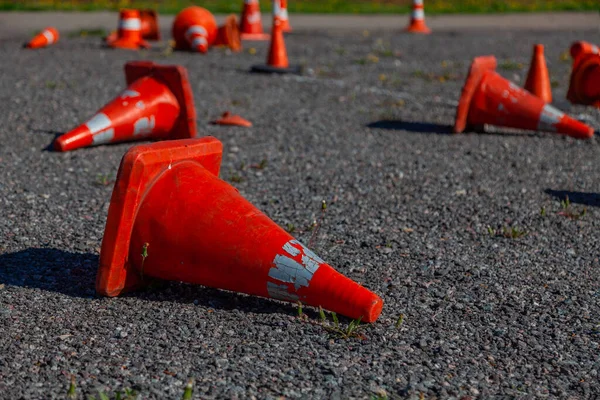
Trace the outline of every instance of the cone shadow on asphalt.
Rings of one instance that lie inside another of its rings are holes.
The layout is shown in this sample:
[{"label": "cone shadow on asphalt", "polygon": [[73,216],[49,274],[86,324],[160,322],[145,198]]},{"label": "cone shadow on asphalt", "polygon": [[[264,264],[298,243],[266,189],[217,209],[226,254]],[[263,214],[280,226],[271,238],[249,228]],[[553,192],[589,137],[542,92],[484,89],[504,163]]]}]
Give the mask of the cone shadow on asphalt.
[{"label": "cone shadow on asphalt", "polygon": [[397,120],[381,120],[367,124],[368,129],[369,128],[392,130],[400,130],[417,133],[447,134],[451,134],[453,130],[451,126],[432,123],[412,122]]},{"label": "cone shadow on asphalt", "polygon": [[568,197],[570,203],[586,205],[592,207],[600,207],[600,194],[591,192],[579,192],[547,189],[546,188],[545,193],[550,195],[563,202]]}]

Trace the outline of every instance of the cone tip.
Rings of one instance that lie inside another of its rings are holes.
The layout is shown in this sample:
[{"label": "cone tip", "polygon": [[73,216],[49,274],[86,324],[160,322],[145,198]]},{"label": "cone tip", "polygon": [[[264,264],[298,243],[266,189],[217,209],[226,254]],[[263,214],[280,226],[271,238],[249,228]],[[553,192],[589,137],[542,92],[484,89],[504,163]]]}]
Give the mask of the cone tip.
[{"label": "cone tip", "polygon": [[369,323],[375,322],[381,314],[383,306],[383,301],[380,297],[373,293],[372,304],[368,307],[367,311],[367,315],[363,317],[362,321]]}]

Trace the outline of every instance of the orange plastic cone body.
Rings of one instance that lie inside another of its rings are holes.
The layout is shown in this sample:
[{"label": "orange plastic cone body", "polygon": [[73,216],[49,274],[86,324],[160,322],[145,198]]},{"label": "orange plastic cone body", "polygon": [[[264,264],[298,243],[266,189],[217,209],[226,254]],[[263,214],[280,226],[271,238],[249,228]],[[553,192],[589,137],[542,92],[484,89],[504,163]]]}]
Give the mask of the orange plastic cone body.
[{"label": "orange plastic cone body", "polygon": [[599,47],[586,42],[577,42],[571,46],[571,54],[574,58],[567,98],[570,102],[575,104],[590,105],[600,108],[600,52]]},{"label": "orange plastic cone body", "polygon": [[59,33],[54,27],[48,27],[38,34],[24,47],[34,49],[45,47],[51,45],[55,43],[59,40]]},{"label": "orange plastic cone body", "polygon": [[[142,39],[153,41],[157,41],[161,39],[160,31],[158,23],[158,16],[155,10],[139,10],[140,15],[141,27],[141,35]],[[113,31],[108,37],[104,38],[107,43],[111,43],[118,39],[118,35],[117,31]]]},{"label": "orange plastic cone body", "polygon": [[417,33],[428,34],[432,31],[426,26],[425,21],[424,7],[423,0],[413,0],[411,16],[410,25],[404,30],[411,33]]},{"label": "orange plastic cone body", "polygon": [[116,39],[111,38],[107,39],[107,45],[114,48],[119,48],[135,50],[139,49],[140,47],[148,49],[149,45],[142,37],[142,22],[140,16],[140,11],[136,9],[123,9],[120,11],[119,24]]},{"label": "orange plastic cone body", "polygon": [[552,103],[552,95],[549,74],[544,54],[544,45],[539,44],[534,45],[534,50],[530,67],[524,88],[528,91],[541,99],[546,103]]},{"label": "orange plastic cone body", "polygon": [[88,146],[134,140],[191,138],[196,135],[195,113],[192,94],[185,68],[178,66],[167,66],[157,65],[150,62],[130,62],[125,65],[125,73],[128,86],[118,97],[104,107],[85,123],[54,140],[54,148],[58,151],[68,151]]},{"label": "orange plastic cone body", "polygon": [[213,14],[203,7],[191,6],[181,11],[177,16],[173,24],[172,32],[176,48],[182,50],[189,50],[204,53],[208,50],[209,46],[215,41],[217,34],[217,24]]},{"label": "orange plastic cone body", "polygon": [[267,65],[272,67],[279,68],[289,68],[289,62],[285,45],[284,37],[280,22],[276,17],[273,22],[270,47],[268,56],[267,61]]},{"label": "orange plastic cone body", "polygon": [[181,281],[253,295],[323,307],[352,318],[360,318],[367,322],[375,322],[381,311],[383,302],[377,295],[339,273],[277,225],[240,195],[237,189],[217,178],[222,152],[222,145],[216,138],[207,137],[202,139],[173,141],[132,147],[123,158],[111,200],[101,252],[96,285],[97,292],[102,295],[113,296],[141,287],[151,278]]},{"label": "orange plastic cone body", "polygon": [[215,46],[225,46],[229,47],[232,51],[237,52],[242,49],[241,40],[237,18],[234,14],[227,17],[224,25],[218,28],[216,38],[213,44]]},{"label": "orange plastic cone body", "polygon": [[244,0],[244,5],[240,23],[241,40],[269,40],[269,35],[264,33],[261,18],[260,6],[258,0]]},{"label": "orange plastic cone body", "polygon": [[276,18],[280,20],[282,29],[283,33],[287,33],[293,31],[289,22],[289,17],[287,7],[287,0],[273,0],[273,5],[272,9],[273,15],[273,20]]},{"label": "orange plastic cone body", "polygon": [[581,139],[591,138],[594,132],[592,128],[570,117],[502,77],[495,72],[496,60],[494,56],[476,57],[471,65],[469,75],[465,83],[457,109],[456,119],[454,129],[456,133],[464,131],[467,125],[476,126],[488,124],[522,129],[555,132]]},{"label": "orange plastic cone body", "polygon": [[246,127],[251,127],[252,123],[238,115],[233,115],[229,112],[225,112],[219,119],[212,121],[213,124],[222,125],[228,125]]}]

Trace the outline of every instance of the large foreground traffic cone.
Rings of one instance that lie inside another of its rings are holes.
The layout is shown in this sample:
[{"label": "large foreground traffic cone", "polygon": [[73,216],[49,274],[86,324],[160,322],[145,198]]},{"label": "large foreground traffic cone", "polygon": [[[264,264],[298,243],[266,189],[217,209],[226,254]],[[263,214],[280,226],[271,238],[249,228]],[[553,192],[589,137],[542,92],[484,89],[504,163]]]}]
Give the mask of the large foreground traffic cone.
[{"label": "large foreground traffic cone", "polygon": [[24,47],[34,49],[45,47],[53,44],[57,42],[59,38],[59,34],[57,30],[53,27],[47,27],[41,32],[32,38]]},{"label": "large foreground traffic cone", "polygon": [[529,130],[548,131],[560,133],[580,139],[592,138],[594,132],[592,128],[570,117],[502,77],[495,72],[496,60],[494,56],[476,57],[472,63],[461,96],[457,109],[454,129],[456,133],[463,132],[467,126],[481,126],[488,124]]},{"label": "large foreground traffic cone", "polygon": [[263,31],[259,1],[257,0],[244,0],[244,4],[240,24],[241,40],[252,40],[256,41],[269,39],[269,35]]},{"label": "large foreground traffic cone", "polygon": [[528,91],[541,99],[546,103],[552,103],[552,94],[549,74],[544,54],[544,46],[540,44],[535,44],[533,54],[528,74],[524,88]]},{"label": "large foreground traffic cone", "polygon": [[244,198],[235,188],[218,178],[222,149],[221,142],[211,136],[199,139],[174,141],[132,147],[123,157],[112,196],[101,250],[96,289],[100,295],[114,296],[142,287],[153,278],[186,282],[259,296],[322,307],[349,317],[373,323],[380,314],[383,302],[377,295],[339,273],[281,228]]},{"label": "large foreground traffic cone", "polygon": [[[146,40],[153,41],[157,41],[161,39],[160,32],[158,21],[158,16],[156,10],[146,9],[138,10],[140,15],[141,29],[141,37]],[[108,37],[104,38],[107,43],[112,43],[118,39],[118,32],[114,30]]]},{"label": "large foreground traffic cone", "polygon": [[415,33],[428,34],[432,31],[426,26],[425,21],[424,5],[423,0],[413,0],[412,7],[411,17],[409,25],[405,30],[406,32]]},{"label": "large foreground traffic cone", "polygon": [[196,136],[195,112],[192,93],[185,68],[178,66],[163,66],[148,62],[130,62],[125,65],[125,74],[128,87],[116,98],[85,123],[54,140],[54,148],[58,151],[68,151],[88,146],[134,140],[190,138]]},{"label": "large foreground traffic cone", "polygon": [[140,48],[150,48],[149,44],[142,38],[142,23],[139,10],[135,9],[122,9],[120,12],[118,29],[116,38],[114,37],[107,39],[107,45],[114,48],[118,48],[136,50]]},{"label": "large foreground traffic cone", "polygon": [[571,48],[571,54],[573,58],[573,63],[569,87],[567,95],[567,99],[574,104],[591,105],[600,108],[600,51],[598,47],[592,44],[585,42],[575,42]]},{"label": "large foreground traffic cone", "polygon": [[273,19],[278,18],[281,22],[282,32],[286,33],[293,31],[289,22],[289,17],[287,7],[287,0],[273,0],[272,12],[273,14]]},{"label": "large foreground traffic cone", "polygon": [[235,16],[229,16],[224,24],[221,28],[217,28],[217,23],[212,13],[204,8],[196,6],[190,6],[183,10],[177,15],[173,24],[172,32],[176,49],[181,50],[189,50],[202,53],[207,52],[209,47],[213,45],[221,45],[230,47],[233,51],[239,51],[241,48],[241,42],[236,20]]},{"label": "large foreground traffic cone", "polygon": [[290,66],[287,55],[283,32],[281,26],[281,22],[278,18],[274,18],[273,22],[270,47],[266,65],[258,65],[252,66],[251,71],[253,72],[270,73],[281,73],[279,74],[287,73],[300,74],[302,71],[301,66],[295,65]]}]

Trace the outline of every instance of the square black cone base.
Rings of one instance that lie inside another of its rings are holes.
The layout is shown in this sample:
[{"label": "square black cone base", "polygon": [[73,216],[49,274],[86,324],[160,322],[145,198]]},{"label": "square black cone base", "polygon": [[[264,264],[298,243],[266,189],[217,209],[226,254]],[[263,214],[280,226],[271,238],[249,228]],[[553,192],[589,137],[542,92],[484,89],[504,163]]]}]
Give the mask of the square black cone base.
[{"label": "square black cone base", "polygon": [[251,67],[251,72],[260,73],[266,73],[289,74],[293,74],[302,75],[302,67],[299,65],[291,65],[287,68],[280,68],[274,67],[267,65],[255,65]]}]

